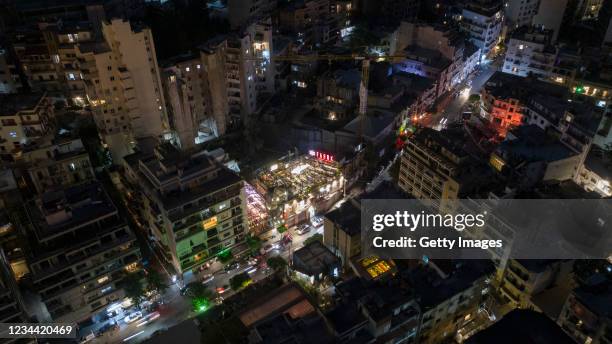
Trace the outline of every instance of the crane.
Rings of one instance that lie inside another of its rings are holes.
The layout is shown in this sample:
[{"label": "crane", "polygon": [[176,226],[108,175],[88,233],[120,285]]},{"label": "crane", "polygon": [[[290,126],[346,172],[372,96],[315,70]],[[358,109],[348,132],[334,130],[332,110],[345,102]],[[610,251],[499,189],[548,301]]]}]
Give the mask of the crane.
[{"label": "crane", "polygon": [[[294,62],[305,62],[327,61],[331,63],[331,61],[361,61],[361,78],[359,92],[359,102],[358,115],[360,118],[360,125],[358,134],[360,141],[363,141],[363,137],[365,118],[367,111],[369,72],[371,61],[381,62],[384,61],[392,61],[398,59],[404,59],[406,56],[399,55],[361,54],[360,53],[342,55],[336,54],[315,54],[309,55],[291,54],[275,56],[270,57],[272,61],[277,62],[287,61]],[[246,58],[246,60],[256,60],[260,61],[264,58]]]}]

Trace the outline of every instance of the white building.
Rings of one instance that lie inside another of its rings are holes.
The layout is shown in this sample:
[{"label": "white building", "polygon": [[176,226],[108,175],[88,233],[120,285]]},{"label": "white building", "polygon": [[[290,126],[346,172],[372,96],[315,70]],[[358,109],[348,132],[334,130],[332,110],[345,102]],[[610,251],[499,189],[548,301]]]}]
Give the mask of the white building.
[{"label": "white building", "polygon": [[461,29],[469,35],[470,41],[476,45],[481,51],[481,61],[485,59],[493,50],[499,41],[502,30],[503,19],[503,15],[501,3],[494,1],[481,0],[470,2],[462,11],[462,13],[459,17]]},{"label": "white building", "polygon": [[153,137],[158,138],[167,132],[169,128],[153,40],[150,29],[145,28],[133,29],[128,21],[113,20],[102,25],[104,41],[82,43],[77,46],[77,58],[80,70],[80,76],[85,82],[87,99],[93,110],[96,124],[104,142],[109,148],[114,159],[119,159],[131,152],[137,138]]},{"label": "white building", "polygon": [[508,42],[502,71],[506,73],[522,76],[527,76],[531,74],[540,78],[547,78],[551,76],[552,70],[557,54],[557,49],[550,44],[553,34],[552,30],[523,27],[514,32]]},{"label": "white building", "polygon": [[511,30],[518,28],[522,26],[529,26],[532,24],[533,18],[537,13],[539,4],[539,0],[506,0],[504,6],[504,13],[507,27]]}]

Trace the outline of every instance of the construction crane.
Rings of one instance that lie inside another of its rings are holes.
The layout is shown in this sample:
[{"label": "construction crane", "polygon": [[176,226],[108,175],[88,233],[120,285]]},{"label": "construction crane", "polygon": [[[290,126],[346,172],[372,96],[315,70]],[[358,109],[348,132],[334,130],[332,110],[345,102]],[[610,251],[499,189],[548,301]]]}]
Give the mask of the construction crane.
[{"label": "construction crane", "polygon": [[[361,61],[361,78],[359,92],[359,102],[358,115],[360,118],[360,123],[358,135],[360,142],[363,142],[364,125],[367,112],[369,73],[370,65],[371,61],[379,62],[388,61],[393,61],[397,59],[403,59],[406,57],[401,55],[357,54],[344,55],[330,54],[315,54],[309,55],[289,54],[287,55],[274,56],[270,59],[274,62],[290,61],[291,62],[301,62],[305,63],[309,62],[326,61],[330,62],[335,61]],[[246,58],[246,60],[253,60],[262,61],[262,58]]]}]

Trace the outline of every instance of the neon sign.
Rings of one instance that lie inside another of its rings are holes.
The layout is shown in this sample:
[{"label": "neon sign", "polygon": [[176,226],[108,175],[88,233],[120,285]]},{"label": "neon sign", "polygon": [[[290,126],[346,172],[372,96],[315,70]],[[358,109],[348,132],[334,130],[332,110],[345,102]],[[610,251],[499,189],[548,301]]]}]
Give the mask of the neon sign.
[{"label": "neon sign", "polygon": [[319,160],[326,162],[334,162],[335,160],[334,156],[330,154],[321,152],[320,151],[310,150],[309,153],[309,155],[314,157]]}]

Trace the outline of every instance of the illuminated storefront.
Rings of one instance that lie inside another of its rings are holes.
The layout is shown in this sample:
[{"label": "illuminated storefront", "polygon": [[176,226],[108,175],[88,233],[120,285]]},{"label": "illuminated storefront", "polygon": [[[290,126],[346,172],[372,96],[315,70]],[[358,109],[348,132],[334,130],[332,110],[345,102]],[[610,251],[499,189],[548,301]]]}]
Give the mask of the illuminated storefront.
[{"label": "illuminated storefront", "polygon": [[270,225],[274,228],[282,224],[292,226],[307,220],[317,212],[325,211],[336,201],[342,197],[344,191],[345,181],[339,166],[332,154],[316,151],[310,151],[308,155],[292,156],[274,163],[267,168],[259,171],[254,184],[255,188],[263,197],[266,203],[269,214]]}]

